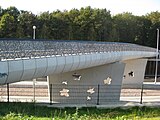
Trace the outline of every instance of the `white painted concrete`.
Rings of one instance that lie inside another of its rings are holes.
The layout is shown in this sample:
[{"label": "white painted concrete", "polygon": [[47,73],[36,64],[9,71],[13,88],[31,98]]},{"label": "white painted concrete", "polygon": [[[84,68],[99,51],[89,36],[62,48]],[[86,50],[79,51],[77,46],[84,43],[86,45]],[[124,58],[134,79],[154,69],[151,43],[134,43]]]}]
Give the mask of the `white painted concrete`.
[{"label": "white painted concrete", "polygon": [[24,67],[23,69],[23,64],[22,60],[15,60],[13,61],[8,61],[8,77],[6,81],[6,83],[10,83],[16,79],[18,80],[16,81],[20,81],[21,79],[21,77],[23,73]]},{"label": "white painted concrete", "polygon": [[[127,64],[126,65],[124,73],[125,77],[123,79],[123,84],[131,84],[129,85],[133,84],[138,85],[142,85],[143,81],[144,81],[144,77],[146,65],[147,63],[147,59],[136,59],[132,60],[127,60],[123,62]],[[132,70],[133,71],[133,75],[135,76],[130,76],[129,74]]]},{"label": "white painted concrete", "polygon": [[73,65],[74,59],[73,61],[73,56],[69,55],[71,56],[67,56],[65,59],[65,64],[66,64],[62,72],[67,72],[65,71],[71,70],[71,69]]},{"label": "white painted concrete", "polygon": [[36,60],[36,70],[34,74],[34,77],[32,78],[38,78],[40,76],[44,76],[47,69],[47,65],[48,67],[47,62],[47,58],[39,58],[34,60]]},{"label": "white painted concrete", "polygon": [[53,74],[55,71],[57,67],[57,57],[47,57],[47,63],[48,61],[47,69],[45,75],[46,76],[50,74]]},{"label": "white painted concrete", "polygon": [[[6,61],[1,61],[0,64],[0,68],[1,74],[6,73],[8,75],[8,62]],[[0,84],[4,84],[5,83],[8,76],[7,76],[1,76],[0,80]]]},{"label": "white painted concrete", "polygon": [[71,68],[71,71],[76,70],[79,66],[80,62],[79,59],[79,55],[74,55],[73,58],[73,64]]},{"label": "white painted concrete", "polygon": [[156,55],[156,53],[155,52],[135,51],[122,51],[118,52],[113,52],[97,53],[74,55],[62,56],[53,56],[40,58],[40,57],[28,59],[7,60],[1,61],[0,62],[0,73],[3,74],[3,73],[7,75],[6,76],[0,77],[0,84],[11,83],[24,80],[29,80],[38,77],[46,76],[48,75],[55,74],[72,71],[88,68],[116,62],[121,61],[146,57],[152,57]]},{"label": "white painted concrete", "polygon": [[[102,87],[99,92],[100,94],[99,98],[100,100],[100,104],[106,104],[109,100],[107,100],[113,98],[114,101],[119,101],[121,89],[121,87],[120,85],[122,84],[123,74],[125,66],[125,63],[117,62],[116,63],[104,65],[99,66],[85,69],[77,70],[75,71],[58,74],[56,74],[48,76],[48,80],[49,84],[52,84],[53,92],[52,90],[53,101],[55,101],[59,103],[65,103],[70,104],[68,103],[76,104],[80,104],[84,103],[89,104],[96,104],[97,100],[98,88],[98,83]],[[61,96],[60,93],[63,89],[67,89],[69,91],[67,97]],[[110,85],[108,85],[104,84],[104,80],[109,77],[112,79],[112,80]],[[74,80],[74,79],[73,75],[76,74],[81,76],[81,79],[79,80]],[[96,92],[92,94],[88,94],[87,91],[88,89],[92,89]],[[87,99],[88,96],[92,99],[88,101]],[[64,82],[68,83],[66,84],[68,85],[61,84]],[[116,90],[114,89],[115,85],[119,85],[120,86],[116,86]]]},{"label": "white painted concrete", "polygon": [[[24,67],[22,76],[21,80],[29,80],[33,78],[35,72],[36,66],[36,64],[35,59],[25,59],[27,60],[22,60],[23,62],[23,69]],[[16,66],[15,65],[15,67],[16,67]]]},{"label": "white painted concrete", "polygon": [[65,67],[66,63],[66,57],[64,56],[59,56],[61,57],[57,57],[57,65],[56,69],[54,73],[61,73]]}]

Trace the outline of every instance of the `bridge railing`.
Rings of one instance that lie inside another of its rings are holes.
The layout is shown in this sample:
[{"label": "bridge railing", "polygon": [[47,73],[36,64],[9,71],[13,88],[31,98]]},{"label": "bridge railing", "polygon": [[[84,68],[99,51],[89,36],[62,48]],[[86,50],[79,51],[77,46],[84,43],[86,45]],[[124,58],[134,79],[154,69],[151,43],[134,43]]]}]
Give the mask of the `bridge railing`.
[{"label": "bridge railing", "polygon": [[42,40],[18,40],[0,40],[0,59],[8,59],[25,58],[40,57],[44,56],[61,55],[70,55],[77,54],[96,53],[106,52],[125,51],[150,51],[150,52],[154,51],[155,53],[155,49],[138,45],[126,43],[108,42],[94,42],[70,41],[66,41]]}]

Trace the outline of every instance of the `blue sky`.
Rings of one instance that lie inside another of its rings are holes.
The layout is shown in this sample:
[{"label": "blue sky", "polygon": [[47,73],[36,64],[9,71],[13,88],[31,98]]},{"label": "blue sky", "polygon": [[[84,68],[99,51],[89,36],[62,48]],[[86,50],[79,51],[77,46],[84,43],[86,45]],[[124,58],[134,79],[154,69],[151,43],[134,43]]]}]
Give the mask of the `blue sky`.
[{"label": "blue sky", "polygon": [[114,15],[118,13],[128,12],[132,12],[135,15],[144,15],[153,11],[159,11],[160,13],[160,0],[0,0],[0,6],[2,6],[2,8],[6,8],[10,6],[14,6],[18,8],[20,10],[25,10],[33,12],[35,14],[39,14],[40,12],[49,11],[51,12],[58,9],[61,10],[69,10],[75,8],[79,9],[82,7],[90,6],[93,8],[105,8],[108,10],[110,10],[112,15]]}]

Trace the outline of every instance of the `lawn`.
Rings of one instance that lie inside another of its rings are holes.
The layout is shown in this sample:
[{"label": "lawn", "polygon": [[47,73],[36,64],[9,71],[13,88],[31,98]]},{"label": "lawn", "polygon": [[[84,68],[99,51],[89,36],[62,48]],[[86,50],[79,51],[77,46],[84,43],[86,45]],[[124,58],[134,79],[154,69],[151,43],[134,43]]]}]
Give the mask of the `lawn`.
[{"label": "lawn", "polygon": [[82,109],[74,108],[67,108],[61,109],[55,108],[51,108],[43,106],[34,105],[33,103],[0,103],[0,120],[160,120],[160,108],[158,107],[153,108],[149,107],[134,107],[125,109],[123,108],[106,109],[88,108],[80,108]]}]

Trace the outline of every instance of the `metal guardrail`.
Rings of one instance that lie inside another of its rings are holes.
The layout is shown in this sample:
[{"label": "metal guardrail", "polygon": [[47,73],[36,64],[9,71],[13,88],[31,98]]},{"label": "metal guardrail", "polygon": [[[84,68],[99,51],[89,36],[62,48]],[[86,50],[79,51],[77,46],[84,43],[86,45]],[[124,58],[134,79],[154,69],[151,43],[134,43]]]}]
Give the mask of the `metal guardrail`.
[{"label": "metal guardrail", "polygon": [[148,47],[141,46],[139,45],[126,43],[110,42],[105,42],[85,41],[66,41],[58,40],[60,41],[50,40],[31,40],[23,39],[25,40],[19,39],[16,40],[12,39],[0,39],[0,60],[4,59],[8,60],[9,59],[28,58],[37,57],[43,57],[59,55],[63,56],[64,55],[86,54],[91,53],[111,52],[120,51],[147,51],[154,52],[157,50],[156,49]]},{"label": "metal guardrail", "polygon": [[84,105],[109,105],[110,103],[115,104],[131,102],[135,102],[141,104],[147,102],[153,103],[151,102],[160,102],[160,85],[156,84],[157,85],[151,84],[145,84],[141,85],[133,84],[129,85],[129,84],[121,86],[122,85],[70,85],[54,84],[50,84],[50,94],[48,94],[48,87],[43,85],[36,85],[35,88],[35,96],[34,96],[33,92],[34,90],[32,86],[33,85],[10,85],[8,88],[7,85],[0,86],[0,101],[4,101],[21,102],[19,101],[26,102],[33,102],[34,97],[35,97],[35,103],[36,102],[46,102],[51,104],[60,105],[67,105],[71,104]]}]

